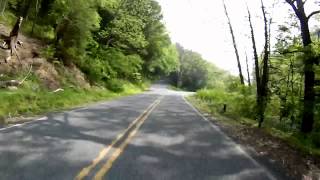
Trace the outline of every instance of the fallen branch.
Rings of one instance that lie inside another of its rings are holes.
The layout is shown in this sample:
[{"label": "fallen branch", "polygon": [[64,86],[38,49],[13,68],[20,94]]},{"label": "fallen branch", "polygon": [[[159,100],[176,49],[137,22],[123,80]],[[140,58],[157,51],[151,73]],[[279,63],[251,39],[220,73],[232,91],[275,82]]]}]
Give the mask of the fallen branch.
[{"label": "fallen branch", "polygon": [[30,75],[32,70],[32,66],[31,64],[29,70],[27,74],[23,79],[19,81],[20,80],[14,80],[4,81],[0,81],[0,88],[16,87],[21,86],[27,79]]},{"label": "fallen branch", "polygon": [[63,92],[65,90],[61,88],[59,88],[53,91],[52,92],[52,93]]},{"label": "fallen branch", "polygon": [[30,75],[32,70],[32,66],[31,64],[28,72],[26,76],[19,82],[20,84],[20,85],[24,83]]}]

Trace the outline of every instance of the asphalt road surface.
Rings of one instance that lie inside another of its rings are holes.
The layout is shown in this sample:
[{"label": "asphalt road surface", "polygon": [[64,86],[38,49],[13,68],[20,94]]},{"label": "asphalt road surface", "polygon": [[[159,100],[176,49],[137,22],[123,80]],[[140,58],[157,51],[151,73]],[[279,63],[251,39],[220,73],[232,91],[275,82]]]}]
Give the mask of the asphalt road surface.
[{"label": "asphalt road surface", "polygon": [[224,179],[257,180],[282,179],[274,173],[254,160],[215,126],[206,120],[182,97],[189,93],[180,93],[169,90],[163,85],[154,85],[150,92],[117,100],[95,104],[90,106],[66,112],[53,114],[36,121],[19,126],[0,130],[0,180],[53,180],[90,179],[129,180],[209,180]]}]

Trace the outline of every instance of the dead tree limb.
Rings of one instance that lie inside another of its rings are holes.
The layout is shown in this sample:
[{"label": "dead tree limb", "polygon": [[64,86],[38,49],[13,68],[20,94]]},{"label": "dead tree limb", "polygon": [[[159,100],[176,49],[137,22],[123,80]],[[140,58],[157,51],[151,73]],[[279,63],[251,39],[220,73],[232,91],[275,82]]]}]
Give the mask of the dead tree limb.
[{"label": "dead tree limb", "polygon": [[244,78],[243,76],[241,64],[238,50],[236,41],[235,36],[229,15],[227,9],[226,5],[224,0],[223,1],[224,11],[227,18],[230,31],[231,37],[232,35],[232,40],[234,48],[237,61],[237,64],[239,72],[240,83],[243,85],[245,84],[244,82]]},{"label": "dead tree limb", "polygon": [[14,54],[14,52],[20,62],[20,58],[17,51],[18,38],[20,29],[23,19],[23,17],[19,17],[15,25],[10,33],[9,37],[5,41],[3,45],[4,48],[6,44],[10,50],[10,57],[5,59],[6,64],[7,62],[7,60],[11,58]]},{"label": "dead tree limb", "polygon": [[248,58],[247,53],[245,53],[246,57],[246,61],[247,75],[248,81],[248,85],[251,86],[250,72],[248,62]]},{"label": "dead tree limb", "polygon": [[32,71],[32,66],[31,64],[27,74],[24,78],[19,81],[20,80],[14,80],[4,81],[0,81],[0,88],[6,88],[14,86],[15,87],[21,86],[28,78],[30,75]]}]

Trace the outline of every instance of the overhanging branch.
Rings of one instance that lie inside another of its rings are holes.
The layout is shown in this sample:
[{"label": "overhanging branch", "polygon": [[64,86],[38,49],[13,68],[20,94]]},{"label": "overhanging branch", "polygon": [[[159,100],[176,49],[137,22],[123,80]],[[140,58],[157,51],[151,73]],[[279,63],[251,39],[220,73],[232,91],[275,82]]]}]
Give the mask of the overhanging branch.
[{"label": "overhanging branch", "polygon": [[312,16],[320,13],[320,10],[316,11],[315,11],[310,14],[307,18],[309,20]]}]

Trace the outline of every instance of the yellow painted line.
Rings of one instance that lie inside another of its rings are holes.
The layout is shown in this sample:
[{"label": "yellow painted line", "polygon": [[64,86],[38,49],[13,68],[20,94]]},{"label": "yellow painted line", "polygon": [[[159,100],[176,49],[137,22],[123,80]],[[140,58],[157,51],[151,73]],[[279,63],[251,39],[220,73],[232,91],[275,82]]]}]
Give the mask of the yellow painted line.
[{"label": "yellow painted line", "polygon": [[156,100],[137,118],[121,133],[117,136],[117,138],[113,140],[111,144],[100,151],[99,155],[93,160],[91,164],[83,168],[78,174],[75,179],[76,180],[81,180],[88,176],[89,174],[96,165],[107,155],[114,145],[118,143],[130,129],[140,121],[150,110],[156,104],[157,104],[160,98],[159,98]]},{"label": "yellow painted line", "polygon": [[94,178],[94,180],[102,180],[103,178],[108,172],[111,168],[113,164],[119,157],[123,152],[124,150],[128,145],[132,139],[138,131],[148,117],[155,108],[160,104],[161,100],[158,100],[156,104],[143,116],[141,120],[133,131],[131,131],[127,138],[125,140],[119,147],[115,149],[114,153],[112,154],[110,158],[102,167],[97,173]]}]

